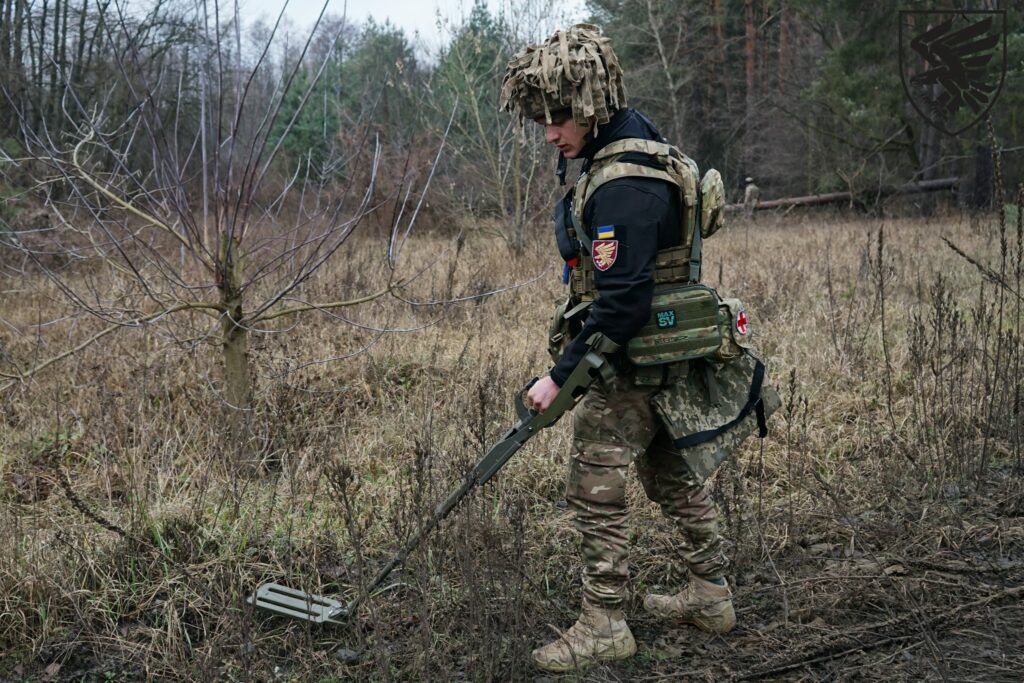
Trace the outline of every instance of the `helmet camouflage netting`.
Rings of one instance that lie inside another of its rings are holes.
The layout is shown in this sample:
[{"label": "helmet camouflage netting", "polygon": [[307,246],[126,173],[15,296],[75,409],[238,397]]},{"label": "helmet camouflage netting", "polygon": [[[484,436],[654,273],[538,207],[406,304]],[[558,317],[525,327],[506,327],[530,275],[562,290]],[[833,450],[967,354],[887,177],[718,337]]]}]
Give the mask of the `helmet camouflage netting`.
[{"label": "helmet camouflage netting", "polygon": [[550,124],[552,112],[571,108],[573,119],[583,126],[590,116],[595,116],[597,125],[606,123],[614,110],[626,105],[622,71],[609,39],[601,34],[600,28],[591,24],[577,24],[567,30],[559,30],[544,43],[525,47],[508,62],[500,97],[499,108],[518,114],[519,119],[543,117]]}]

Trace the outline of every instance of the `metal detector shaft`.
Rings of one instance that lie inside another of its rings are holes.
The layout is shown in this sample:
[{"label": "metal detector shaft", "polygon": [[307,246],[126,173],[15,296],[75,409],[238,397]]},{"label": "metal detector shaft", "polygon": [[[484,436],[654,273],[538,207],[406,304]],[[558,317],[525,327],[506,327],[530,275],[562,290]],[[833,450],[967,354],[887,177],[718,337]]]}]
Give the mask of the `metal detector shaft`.
[{"label": "metal detector shaft", "polygon": [[590,384],[598,377],[610,380],[614,373],[604,354],[619,348],[616,344],[598,332],[588,340],[588,350],[564,383],[550,406],[540,413],[526,407],[523,397],[538,379],[533,379],[517,393],[514,402],[519,420],[476,464],[461,484],[436,506],[431,516],[423,526],[415,532],[402,549],[380,570],[369,584],[352,601],[330,613],[331,618],[352,616],[368,596],[385,581],[390,574],[406,560],[408,556],[473,489],[484,484],[505,465],[510,458],[525,442],[544,428],[551,426],[585,394]]}]

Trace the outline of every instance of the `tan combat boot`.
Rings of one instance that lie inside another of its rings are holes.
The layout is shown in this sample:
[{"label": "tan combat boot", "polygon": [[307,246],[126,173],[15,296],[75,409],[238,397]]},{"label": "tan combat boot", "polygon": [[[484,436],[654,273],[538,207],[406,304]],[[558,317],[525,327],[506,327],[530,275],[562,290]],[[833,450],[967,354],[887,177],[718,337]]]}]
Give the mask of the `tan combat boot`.
[{"label": "tan combat boot", "polygon": [[563,672],[581,668],[600,660],[617,660],[632,656],[636,651],[636,644],[621,609],[605,609],[584,604],[582,614],[574,625],[553,642],[532,652],[535,665],[540,669],[553,672]]},{"label": "tan combat boot", "polygon": [[645,597],[644,604],[645,610],[657,616],[677,619],[694,625],[703,630],[714,633],[726,633],[735,626],[736,618],[728,585],[721,586],[691,574],[688,585],[684,590],[673,596],[649,594]]}]

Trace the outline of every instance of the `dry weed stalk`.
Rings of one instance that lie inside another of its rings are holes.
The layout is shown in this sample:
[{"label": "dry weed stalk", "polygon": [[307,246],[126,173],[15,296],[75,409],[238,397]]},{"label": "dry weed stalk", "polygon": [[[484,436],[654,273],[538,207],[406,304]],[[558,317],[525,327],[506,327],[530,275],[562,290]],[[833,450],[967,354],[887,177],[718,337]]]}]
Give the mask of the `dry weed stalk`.
[{"label": "dry weed stalk", "polygon": [[[220,401],[216,387],[194,381],[211,359],[162,354],[145,335],[118,335],[118,348],[136,364],[112,364],[97,344],[79,352],[73,388],[49,373],[2,397],[0,481],[0,646],[31,673],[59,661],[68,675],[170,678],[495,678],[528,676],[528,651],[572,619],[579,598],[577,540],[557,502],[562,496],[569,421],[536,439],[411,558],[392,591],[372,596],[355,631],[324,631],[251,613],[242,599],[257,583],[272,577],[321,592],[352,595],[420,522],[438,493],[447,489],[512,417],[507,390],[546,367],[539,338],[559,285],[552,277],[481,300],[468,298],[484,279],[509,282],[547,257],[543,240],[533,240],[521,260],[471,234],[462,241],[424,234],[425,249],[407,251],[409,272],[427,272],[406,295],[375,300],[373,314],[397,328],[434,324],[421,335],[386,335],[351,362],[304,365],[306,359],[347,355],[377,334],[363,329],[342,347],[329,316],[310,318],[301,348],[276,335],[253,347],[254,360],[268,369],[253,403],[255,441],[269,476],[254,479],[227,465],[214,416]],[[712,482],[728,518],[742,630],[723,641],[645,619],[638,604],[646,587],[685,581],[671,550],[680,541],[632,482],[634,599],[626,606],[643,648],[642,657],[594,676],[726,679],[784,668],[817,676],[963,677],[967,666],[995,677],[1021,663],[1012,590],[1021,580],[1023,494],[1012,470],[1020,465],[1019,393],[995,374],[997,288],[936,238],[936,223],[888,218],[884,235],[886,333],[891,371],[881,347],[875,223],[791,218],[760,223],[745,252],[742,232],[724,234],[716,248],[748,267],[728,266],[751,309],[757,341],[788,401],[762,450],[750,443]],[[162,540],[164,551],[129,543],[30,481],[60,464],[86,508],[140,538]],[[998,258],[998,242],[949,217],[937,227],[981,262]],[[375,241],[356,235],[350,244],[359,258],[324,265],[326,282],[355,282],[377,250]],[[1020,363],[1014,298],[1006,295],[1001,373]],[[27,314],[50,316],[60,292],[34,274],[18,285],[38,291]],[[331,657],[338,645],[362,653],[348,665]],[[4,300],[0,317],[22,321],[26,313]],[[336,466],[351,474],[342,495],[331,480]],[[458,263],[427,270],[445,252],[461,252]],[[986,472],[978,472],[985,433],[990,439]],[[898,431],[892,438],[886,382]],[[326,284],[311,282],[311,295],[322,295]],[[866,647],[850,653],[852,635]],[[894,453],[905,448],[918,465]]]}]

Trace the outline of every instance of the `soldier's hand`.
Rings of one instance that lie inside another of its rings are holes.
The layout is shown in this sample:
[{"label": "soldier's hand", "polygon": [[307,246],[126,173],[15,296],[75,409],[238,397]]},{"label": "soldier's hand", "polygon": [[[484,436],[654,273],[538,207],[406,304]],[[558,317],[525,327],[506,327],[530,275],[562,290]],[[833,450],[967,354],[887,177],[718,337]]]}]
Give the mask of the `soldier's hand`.
[{"label": "soldier's hand", "polygon": [[549,376],[545,376],[537,381],[530,389],[527,394],[525,400],[526,406],[533,409],[541,412],[547,409],[559,392],[559,387]]}]

